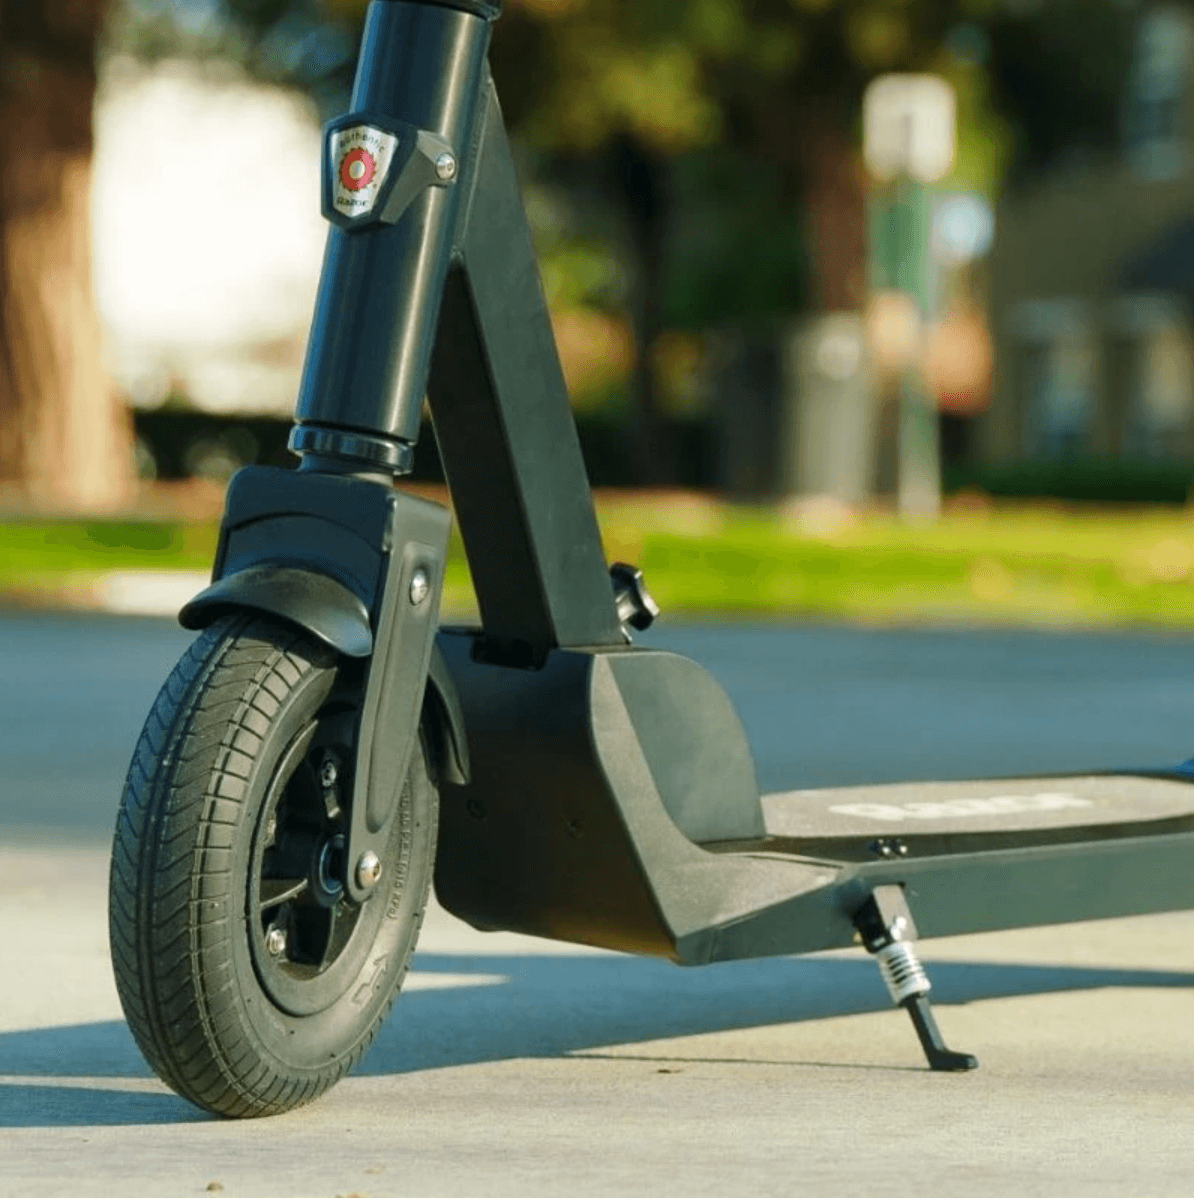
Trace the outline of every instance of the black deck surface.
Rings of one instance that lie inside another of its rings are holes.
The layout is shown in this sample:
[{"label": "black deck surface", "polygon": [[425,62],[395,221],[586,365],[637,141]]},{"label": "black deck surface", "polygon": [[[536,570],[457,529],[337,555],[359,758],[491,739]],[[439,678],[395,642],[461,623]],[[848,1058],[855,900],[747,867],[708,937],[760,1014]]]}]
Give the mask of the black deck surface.
[{"label": "black deck surface", "polygon": [[837,837],[972,834],[1117,825],[1194,817],[1194,783],[1175,778],[1114,774],[955,782],[929,782],[781,792],[762,796],[768,835],[788,839]]}]

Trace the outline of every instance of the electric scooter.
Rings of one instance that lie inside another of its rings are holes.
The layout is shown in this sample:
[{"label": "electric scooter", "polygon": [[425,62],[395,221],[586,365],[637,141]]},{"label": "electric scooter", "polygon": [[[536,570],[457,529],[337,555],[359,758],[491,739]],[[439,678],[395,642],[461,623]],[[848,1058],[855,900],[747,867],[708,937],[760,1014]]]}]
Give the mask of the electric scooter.
[{"label": "electric scooter", "polygon": [[[359,1060],[389,1009],[408,966],[433,878],[442,905],[469,923],[696,964],[861,945],[875,957],[895,1003],[908,1010],[931,1069],[967,1071],[976,1059],[946,1047],[934,1018],[916,938],[1194,907],[1194,773],[1165,772],[759,794],[746,735],[724,692],[696,662],[631,644],[658,612],[637,569],[605,559],[486,51],[501,0],[372,0],[349,113],[325,129],[322,208],[331,226],[290,446],[299,469],[244,468],[229,485],[211,585],[181,609],[180,623],[200,634],[163,686],[133,755],[116,829],[110,884],[110,948],[128,1023],[152,1067],[176,1091],[207,1110],[237,1117],[282,1112],[321,1095]],[[410,468],[426,393],[476,592],[480,628],[438,628],[450,516],[443,507],[393,487]]]}]

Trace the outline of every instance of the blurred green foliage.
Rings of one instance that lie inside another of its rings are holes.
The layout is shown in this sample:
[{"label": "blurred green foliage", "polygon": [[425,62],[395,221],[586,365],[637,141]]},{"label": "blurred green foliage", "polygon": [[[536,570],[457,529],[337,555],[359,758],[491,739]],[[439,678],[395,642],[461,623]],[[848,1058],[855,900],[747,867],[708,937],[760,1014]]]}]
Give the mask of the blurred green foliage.
[{"label": "blurred green foliage", "polygon": [[1031,459],[1001,464],[978,464],[962,463],[945,472],[945,487],[951,491],[967,489],[994,497],[1020,499],[1029,497],[1114,504],[1140,503],[1181,505],[1189,501],[1194,490],[1194,463],[1177,459],[1136,459],[1125,457],[1072,456],[1063,458]]}]

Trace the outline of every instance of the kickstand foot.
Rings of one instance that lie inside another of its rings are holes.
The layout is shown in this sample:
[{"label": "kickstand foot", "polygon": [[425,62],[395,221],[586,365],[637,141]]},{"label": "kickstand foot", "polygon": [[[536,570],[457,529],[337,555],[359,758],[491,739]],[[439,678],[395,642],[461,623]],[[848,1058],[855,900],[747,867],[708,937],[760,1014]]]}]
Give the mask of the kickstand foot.
[{"label": "kickstand foot", "polygon": [[901,1004],[910,1016],[931,1069],[937,1071],[967,1071],[979,1067],[978,1059],[971,1054],[950,1050],[945,1044],[935,1019],[930,1003],[924,994],[908,996]]},{"label": "kickstand foot", "polygon": [[868,951],[875,957],[894,1003],[908,1012],[930,1067],[933,1071],[960,1072],[978,1068],[978,1059],[972,1055],[951,1050],[946,1046],[927,997],[931,986],[913,946],[917,931],[901,887],[897,885],[886,885],[877,888],[855,917],[855,924]]}]

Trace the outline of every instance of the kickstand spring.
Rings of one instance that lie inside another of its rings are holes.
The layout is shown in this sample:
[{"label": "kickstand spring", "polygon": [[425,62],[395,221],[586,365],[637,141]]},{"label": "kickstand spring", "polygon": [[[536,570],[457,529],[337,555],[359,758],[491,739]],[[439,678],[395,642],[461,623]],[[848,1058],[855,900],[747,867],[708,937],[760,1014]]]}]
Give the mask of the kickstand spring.
[{"label": "kickstand spring", "polygon": [[978,1067],[978,1061],[973,1055],[953,1051],[946,1046],[928,999],[931,985],[913,945],[917,932],[901,886],[896,885],[877,887],[855,918],[855,923],[869,952],[875,957],[893,1002],[908,1012],[930,1067],[936,1071],[966,1071]]}]

